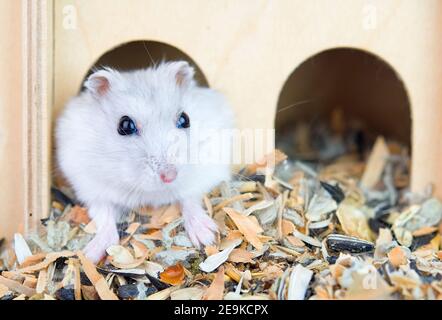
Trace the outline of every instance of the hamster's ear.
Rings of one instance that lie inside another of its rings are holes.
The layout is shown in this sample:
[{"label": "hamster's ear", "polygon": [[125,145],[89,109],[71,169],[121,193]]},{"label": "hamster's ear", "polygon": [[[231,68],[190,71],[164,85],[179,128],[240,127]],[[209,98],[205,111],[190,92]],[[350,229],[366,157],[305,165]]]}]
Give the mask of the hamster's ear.
[{"label": "hamster's ear", "polygon": [[179,61],[171,63],[171,67],[173,68],[175,75],[175,79],[178,86],[182,87],[186,87],[190,85],[193,81],[194,76],[195,72],[193,67],[190,66],[188,62],[184,61]]},{"label": "hamster's ear", "polygon": [[107,94],[111,88],[115,78],[117,71],[113,70],[109,68],[107,68],[95,72],[89,76],[84,85],[91,93],[98,97],[101,97]]}]

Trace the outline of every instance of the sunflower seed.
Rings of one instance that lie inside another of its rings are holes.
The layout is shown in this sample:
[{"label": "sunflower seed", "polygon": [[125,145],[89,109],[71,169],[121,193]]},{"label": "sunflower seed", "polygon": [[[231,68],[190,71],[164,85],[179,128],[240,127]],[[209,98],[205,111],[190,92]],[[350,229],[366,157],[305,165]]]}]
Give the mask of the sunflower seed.
[{"label": "sunflower seed", "polygon": [[337,234],[332,234],[327,237],[326,243],[329,249],[337,252],[346,251],[352,253],[365,253],[373,251],[375,247],[373,243],[368,241],[353,237]]}]

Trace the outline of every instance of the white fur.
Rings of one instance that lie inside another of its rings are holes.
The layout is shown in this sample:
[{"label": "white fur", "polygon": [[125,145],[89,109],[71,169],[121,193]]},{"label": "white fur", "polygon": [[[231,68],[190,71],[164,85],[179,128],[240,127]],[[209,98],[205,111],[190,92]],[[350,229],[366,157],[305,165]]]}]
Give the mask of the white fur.
[{"label": "white fur", "polygon": [[[121,212],[149,205],[158,206],[176,202],[191,201],[199,205],[203,194],[230,177],[230,164],[198,164],[180,163],[176,164],[177,178],[172,183],[166,184],[161,181],[157,172],[168,165],[167,154],[173,144],[168,137],[172,136],[182,138],[184,142],[197,128],[218,130],[231,129],[233,125],[233,115],[222,95],[210,89],[198,87],[193,80],[193,69],[185,62],[161,63],[154,68],[121,73],[111,69],[100,70],[95,75],[108,80],[110,89],[102,96],[95,91],[94,75],[89,78],[85,85],[87,89],[68,103],[56,126],[57,159],[60,169],[72,185],[78,198],[89,208],[92,218],[114,224]],[[117,131],[120,118],[126,115],[133,119],[140,128],[140,134],[132,136],[120,136]],[[213,233],[213,225],[207,223],[199,231],[196,223],[185,222],[192,230],[187,229],[190,237],[196,240],[195,233],[206,232]],[[175,124],[178,116],[183,111],[189,115],[191,127],[187,129],[178,129]],[[210,141],[198,142],[199,150],[203,152],[221,145]],[[107,243],[101,246],[96,242],[88,247],[100,247],[89,255],[95,262]],[[182,154],[188,152],[188,144],[178,144],[178,152]],[[195,245],[211,243],[214,238],[209,236],[207,241],[194,241]],[[183,211],[193,205],[187,205],[182,207],[184,219],[192,213]],[[178,84],[175,77],[178,75],[189,77]],[[107,221],[106,216],[114,216]],[[108,237],[114,240],[115,234]],[[102,230],[113,229],[108,227]]]}]

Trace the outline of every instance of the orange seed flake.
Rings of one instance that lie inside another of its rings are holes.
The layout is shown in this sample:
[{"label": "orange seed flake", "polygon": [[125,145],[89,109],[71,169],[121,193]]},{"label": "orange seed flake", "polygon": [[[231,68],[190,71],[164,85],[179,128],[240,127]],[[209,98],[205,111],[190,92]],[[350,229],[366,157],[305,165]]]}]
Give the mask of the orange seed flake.
[{"label": "orange seed flake", "polygon": [[171,285],[179,285],[183,283],[185,276],[184,267],[180,264],[176,264],[178,265],[171,266],[167,268],[162,272],[160,274],[160,280],[164,282]]}]

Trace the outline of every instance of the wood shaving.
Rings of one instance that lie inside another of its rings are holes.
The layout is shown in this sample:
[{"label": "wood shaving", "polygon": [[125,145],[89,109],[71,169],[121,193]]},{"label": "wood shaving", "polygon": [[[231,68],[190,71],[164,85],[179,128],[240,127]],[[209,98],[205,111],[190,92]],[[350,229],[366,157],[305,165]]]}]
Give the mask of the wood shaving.
[{"label": "wood shaving", "polygon": [[218,272],[216,273],[215,277],[210,286],[206,291],[203,296],[202,300],[222,300],[224,296],[224,267],[220,267]]}]

